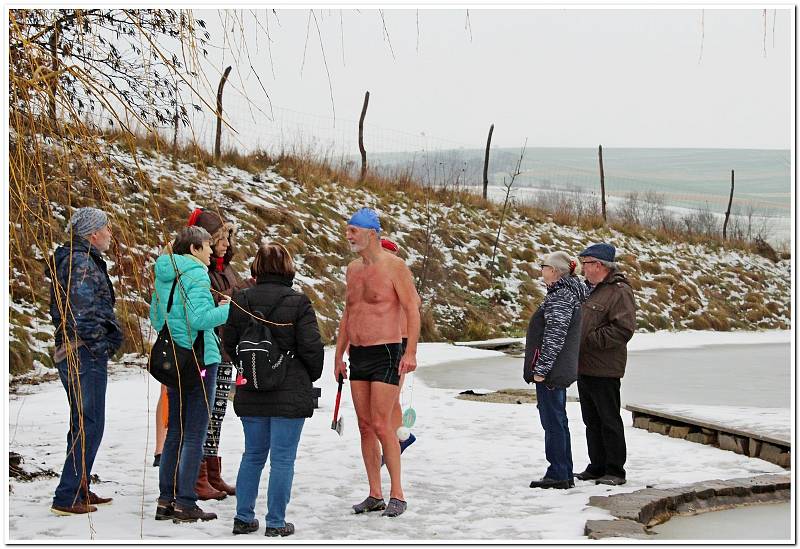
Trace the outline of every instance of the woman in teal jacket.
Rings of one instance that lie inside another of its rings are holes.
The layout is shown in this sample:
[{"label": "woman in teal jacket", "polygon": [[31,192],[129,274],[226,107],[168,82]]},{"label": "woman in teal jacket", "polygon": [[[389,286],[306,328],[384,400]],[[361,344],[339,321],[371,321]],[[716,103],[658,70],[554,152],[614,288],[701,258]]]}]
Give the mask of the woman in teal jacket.
[{"label": "woman in teal jacket", "polygon": [[[161,331],[166,318],[174,344],[190,349],[200,330],[204,332],[204,360],[203,383],[191,389],[167,388],[169,408],[168,428],[160,463],[159,482],[160,493],[155,520],[172,520],[176,523],[216,519],[216,514],[203,512],[196,504],[197,498],[194,488],[203,455],[203,445],[213,401],[217,368],[221,358],[218,339],[213,329],[225,323],[228,317],[230,298],[226,297],[215,307],[207,268],[212,254],[209,232],[199,227],[194,226],[183,229],[172,244],[172,254],[160,255],[155,264],[155,288],[150,305],[150,320],[156,331]],[[170,291],[178,276],[171,311],[166,312]]]}]

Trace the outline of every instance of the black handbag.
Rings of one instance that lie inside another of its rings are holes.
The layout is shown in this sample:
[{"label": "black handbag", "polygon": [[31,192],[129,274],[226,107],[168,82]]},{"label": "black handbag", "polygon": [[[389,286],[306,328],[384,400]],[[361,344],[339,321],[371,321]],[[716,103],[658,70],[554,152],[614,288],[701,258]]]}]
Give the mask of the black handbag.
[{"label": "black handbag", "polygon": [[148,370],[155,379],[168,387],[189,390],[201,385],[205,369],[204,358],[204,331],[199,331],[191,349],[187,349],[174,342],[169,330],[167,319],[172,306],[175,289],[178,282],[177,276],[171,289],[168,301],[164,324],[151,350]]}]

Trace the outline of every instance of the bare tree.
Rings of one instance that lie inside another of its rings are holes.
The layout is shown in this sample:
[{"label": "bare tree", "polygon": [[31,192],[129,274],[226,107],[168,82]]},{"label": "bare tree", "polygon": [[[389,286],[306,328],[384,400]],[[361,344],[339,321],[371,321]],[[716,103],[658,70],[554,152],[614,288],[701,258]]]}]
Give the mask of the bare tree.
[{"label": "bare tree", "polygon": [[516,179],[521,173],[521,165],[524,158],[527,142],[527,137],[522,148],[515,168],[508,181],[504,178],[504,186],[506,190],[498,228],[493,247],[491,260],[490,283],[493,282],[496,270],[496,266],[495,262],[498,246],[507,212],[510,206],[511,190]]}]

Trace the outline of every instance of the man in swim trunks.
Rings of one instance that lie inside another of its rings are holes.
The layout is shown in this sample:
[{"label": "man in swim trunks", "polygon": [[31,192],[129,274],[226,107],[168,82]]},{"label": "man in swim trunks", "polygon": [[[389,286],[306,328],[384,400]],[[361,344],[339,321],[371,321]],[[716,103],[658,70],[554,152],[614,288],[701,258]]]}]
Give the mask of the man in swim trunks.
[{"label": "man in swim trunks", "polygon": [[[392,421],[395,429],[400,428],[403,424],[403,417],[402,408],[398,395],[398,399],[392,411]],[[386,238],[381,238],[380,242],[383,249],[389,251],[392,255],[399,256],[399,246],[394,242]],[[407,343],[408,331],[407,319],[404,313],[400,315],[402,319],[401,326],[402,344],[404,349]],[[412,433],[409,433],[409,437],[404,440],[400,440],[401,453],[417,439]],[[405,373],[400,376],[399,388],[402,390],[405,377]],[[417,295],[417,308],[421,307],[421,299]]]},{"label": "man in swim trunks", "polygon": [[[340,324],[336,350],[334,376],[348,378],[344,352],[349,352],[351,391],[361,436],[361,448],[369,485],[369,496],[362,502],[353,506],[355,513],[383,510],[382,516],[396,517],[407,509],[401,483],[400,446],[392,420],[392,411],[399,395],[400,375],[416,369],[416,351],[420,327],[418,297],[410,270],[401,259],[382,249],[379,236],[381,228],[377,213],[369,208],[361,208],[348,221],[346,235],[351,247],[360,257],[349,264],[346,273],[346,305]],[[387,506],[383,500],[380,476],[381,448],[391,480],[390,498]],[[402,349],[402,311],[406,315],[408,326],[408,339],[406,347]]]}]

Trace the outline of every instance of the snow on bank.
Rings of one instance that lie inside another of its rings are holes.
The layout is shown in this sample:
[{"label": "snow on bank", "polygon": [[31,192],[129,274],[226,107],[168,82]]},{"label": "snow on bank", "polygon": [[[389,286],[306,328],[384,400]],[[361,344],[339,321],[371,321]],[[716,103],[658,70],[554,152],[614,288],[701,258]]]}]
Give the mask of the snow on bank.
[{"label": "snow on bank", "polygon": [[[636,332],[627,346],[628,351],[645,351],[663,349],[683,349],[714,345],[771,344],[791,343],[792,334],[791,330],[735,331],[726,332],[716,331],[684,330],[679,332],[662,330],[654,332]],[[455,342],[456,347],[474,346],[478,347],[490,345],[504,345],[518,343],[525,343],[525,338],[498,338],[490,340]]]},{"label": "snow on bank", "polygon": [[[406,404],[412,393],[418,421],[412,430],[419,439],[403,456],[403,481],[409,510],[397,519],[351,515],[350,506],[367,496],[356,421],[348,389],[341,400],[346,432],[340,439],[330,428],[335,391],[332,369],[333,349],[327,349],[325,372],[316,385],[322,388],[321,408],[306,423],[298,454],[292,499],[286,516],[298,529],[291,542],[323,540],[483,540],[516,541],[583,539],[585,520],[611,518],[607,512],[587,505],[590,496],[634,491],[649,485],[671,485],[716,478],[724,479],[784,471],[775,464],[632,428],[630,414],[624,411],[628,449],[628,485],[610,488],[579,481],[574,489],[566,491],[533,490],[527,485],[545,472],[544,437],[535,406],[482,403],[455,399],[457,391],[429,388],[418,379],[401,397]],[[114,503],[89,516],[57,517],[48,512],[57,479],[10,483],[8,539],[49,542],[93,539],[162,542],[186,540],[203,543],[262,542],[267,474],[263,477],[256,513],[263,526],[258,534],[234,537],[231,533],[236,498],[202,503],[203,509],[219,513],[218,521],[182,526],[153,520],[157,490],[157,469],[152,467],[153,423],[158,386],[144,371],[133,369],[112,375],[108,387],[106,432],[94,469],[102,481],[94,486],[96,493],[115,497]],[[12,397],[9,406],[9,448],[25,456],[25,469],[50,468],[61,471],[67,425],[67,402],[58,382],[41,385],[39,393]],[[244,443],[240,423],[230,406],[222,430],[223,477],[233,483]],[[460,349],[441,344],[422,344],[419,355],[427,366],[450,359],[486,356],[487,351]],[[575,469],[581,471],[586,464],[586,444],[578,403],[568,403]],[[388,497],[388,476],[384,469],[384,495]]]},{"label": "snow on bank", "polygon": [[734,429],[750,433],[755,433],[785,441],[791,441],[791,416],[789,408],[765,408],[738,406],[696,405],[679,404],[647,404],[646,408],[656,411],[678,416],[720,426],[722,428]]}]

